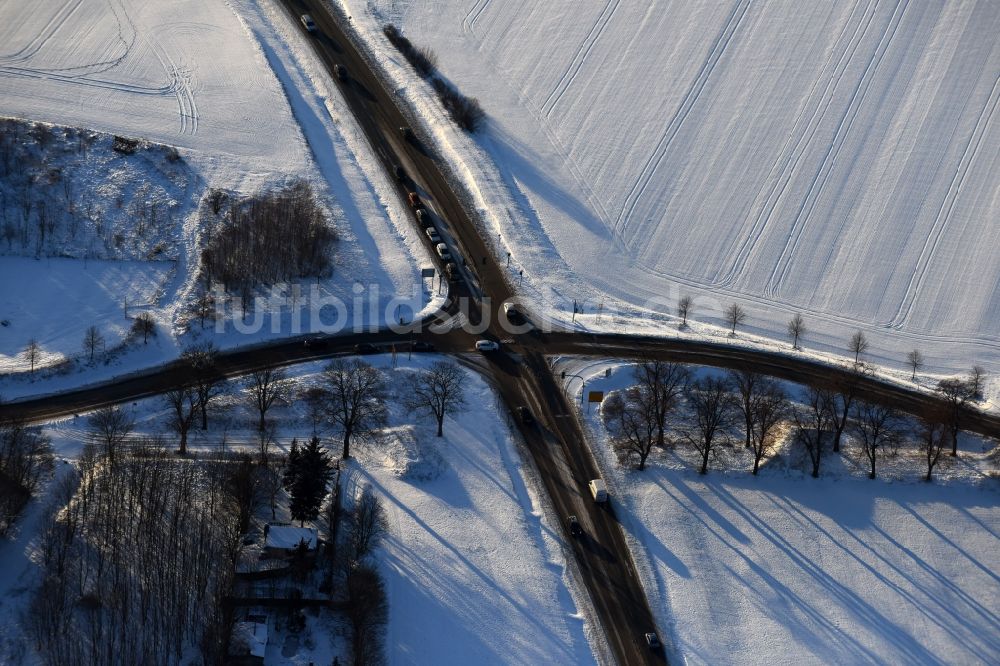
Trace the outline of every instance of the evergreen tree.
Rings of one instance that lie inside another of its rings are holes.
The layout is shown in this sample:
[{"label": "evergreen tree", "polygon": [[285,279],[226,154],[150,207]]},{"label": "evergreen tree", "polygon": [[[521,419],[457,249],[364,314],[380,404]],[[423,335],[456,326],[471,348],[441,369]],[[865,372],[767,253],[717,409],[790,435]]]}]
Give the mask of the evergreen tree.
[{"label": "evergreen tree", "polygon": [[290,465],[288,469],[292,474],[290,512],[293,520],[299,520],[300,524],[307,520],[316,520],[332,473],[332,464],[330,455],[320,444],[319,437],[313,437],[307,445],[298,451],[298,457],[295,466]]}]

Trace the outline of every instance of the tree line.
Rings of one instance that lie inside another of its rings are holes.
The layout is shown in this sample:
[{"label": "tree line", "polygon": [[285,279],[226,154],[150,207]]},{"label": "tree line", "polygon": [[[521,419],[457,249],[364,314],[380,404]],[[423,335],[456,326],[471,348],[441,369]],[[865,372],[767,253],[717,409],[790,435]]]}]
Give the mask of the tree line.
[{"label": "tree line", "polygon": [[895,454],[904,443],[913,443],[925,464],[925,480],[929,481],[943,454],[956,455],[965,409],[974,401],[982,398],[983,372],[976,366],[967,377],[942,380],[937,387],[937,404],[916,415],[916,426],[911,426],[899,410],[861,397],[863,382],[875,371],[859,360],[847,375],[805,388],[802,400],[796,405],[779,382],[751,369],[730,370],[726,374],[695,377],[687,365],[650,359],[638,364],[633,371],[634,386],[608,395],[602,406],[602,417],[612,445],[622,464],[634,464],[643,471],[654,448],[683,444],[699,453],[700,473],[705,474],[720,447],[740,442],[751,454],[751,473],[758,474],[762,461],[774,453],[790,428],[792,441],[809,462],[811,475],[818,478],[825,455],[839,452],[846,433],[857,442],[871,479],[876,478],[878,461]]}]

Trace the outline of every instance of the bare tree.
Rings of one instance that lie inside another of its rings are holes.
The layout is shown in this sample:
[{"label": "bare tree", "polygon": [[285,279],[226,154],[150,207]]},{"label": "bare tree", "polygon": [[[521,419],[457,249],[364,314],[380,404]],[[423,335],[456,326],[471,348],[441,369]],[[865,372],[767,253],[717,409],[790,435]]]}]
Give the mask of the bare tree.
[{"label": "bare tree", "polygon": [[378,436],[387,421],[387,411],[386,404],[388,393],[384,376],[379,370],[359,360],[346,361],[337,359],[327,366],[324,375],[326,387],[330,397],[328,414],[331,420],[343,433],[343,458],[349,458],[352,439],[371,440]]},{"label": "bare tree", "polygon": [[973,397],[973,388],[968,381],[956,378],[950,378],[939,381],[936,391],[946,404],[945,416],[943,420],[949,431],[952,445],[951,456],[957,456],[958,437],[963,423],[963,414],[969,402]]},{"label": "bare tree", "polygon": [[948,436],[948,428],[947,424],[948,414],[932,410],[919,418],[918,437],[918,444],[925,461],[927,470],[924,481],[931,482],[933,469],[939,461],[945,449]]},{"label": "bare tree", "polygon": [[847,426],[851,414],[852,406],[857,398],[863,379],[874,375],[874,368],[863,363],[858,363],[844,376],[839,376],[830,381],[827,387],[828,400],[826,402],[830,415],[830,422],[833,432],[833,452],[839,452],[843,433]]},{"label": "bare tree", "polygon": [[876,479],[876,463],[878,459],[897,447],[902,436],[901,431],[901,418],[898,412],[893,408],[865,401],[859,401],[854,408],[854,429],[860,443],[864,455],[870,466],[869,479]]},{"label": "bare tree", "polygon": [[682,296],[678,303],[678,314],[682,319],[681,328],[686,328],[688,324],[687,322],[693,300],[690,296]]},{"label": "bare tree", "polygon": [[745,447],[750,448],[754,429],[756,412],[754,408],[758,392],[766,381],[766,376],[747,368],[737,370],[732,370],[728,373],[735,395],[737,405],[743,417],[744,421]]},{"label": "bare tree", "polygon": [[36,338],[31,338],[22,353],[24,357],[30,364],[30,372],[33,374],[35,366],[40,359],[41,353],[41,348]]},{"label": "bare tree", "polygon": [[249,530],[253,516],[261,504],[263,498],[261,473],[259,469],[249,454],[244,453],[239,455],[236,462],[225,465],[227,472],[225,482],[225,487],[233,501],[238,519],[240,534],[244,534]]},{"label": "bare tree", "polygon": [[208,409],[211,402],[225,393],[227,380],[217,366],[218,351],[212,343],[187,348],[182,354],[181,359],[189,365],[193,384],[197,392],[202,425],[201,430],[207,430],[208,424]]},{"label": "bare tree", "polygon": [[829,406],[832,396],[828,391],[815,387],[808,388],[803,408],[793,411],[793,419],[796,431],[795,436],[796,440],[806,451],[812,465],[811,473],[814,478],[818,478],[826,440],[830,434],[831,426],[831,410]]},{"label": "bare tree", "polygon": [[665,435],[669,416],[676,408],[680,398],[690,379],[689,369],[684,364],[670,363],[655,359],[648,359],[636,365],[633,370],[633,376],[640,391],[634,396],[645,404],[642,411],[651,415],[654,420],[656,431],[655,444],[662,448],[667,444]]},{"label": "bare tree", "polygon": [[772,452],[776,443],[779,425],[788,418],[790,406],[787,396],[778,383],[768,377],[758,389],[750,407],[753,413],[753,422],[751,442],[754,457],[753,474],[757,475],[760,464],[764,457]]},{"label": "bare tree", "polygon": [[186,454],[187,437],[196,417],[199,407],[198,390],[192,385],[186,384],[170,390],[163,394],[163,400],[168,409],[167,424],[179,437],[179,447],[178,452],[182,455]]},{"label": "bare tree", "polygon": [[118,405],[111,405],[99,409],[91,414],[88,418],[88,424],[92,432],[92,437],[102,448],[110,464],[115,464],[117,457],[117,451],[124,445],[135,426],[135,419],[130,412]]},{"label": "bare tree", "polygon": [[626,463],[637,459],[639,471],[644,470],[646,462],[656,441],[657,425],[650,401],[643,399],[639,386],[634,386],[622,392],[615,392],[608,396],[602,404],[602,416],[609,433],[612,445],[616,451],[620,462]]},{"label": "bare tree", "polygon": [[971,400],[979,401],[983,399],[983,392],[985,376],[985,371],[983,366],[975,365],[971,368],[968,380],[971,396]]},{"label": "bare tree", "polygon": [[922,367],[924,363],[924,359],[920,351],[916,349],[914,349],[907,354],[907,363],[911,370],[911,380],[916,381],[917,377],[917,373]]},{"label": "bare tree", "polygon": [[805,333],[806,329],[803,318],[800,314],[796,313],[789,322],[787,328],[788,334],[792,342],[792,347],[795,351],[799,349],[799,340]]},{"label": "bare tree", "polygon": [[382,652],[380,640],[381,629],[388,621],[388,603],[383,581],[375,568],[366,564],[360,564],[350,570],[347,579],[347,600],[345,606],[345,613],[351,625],[352,633],[351,639],[353,662],[356,666],[363,666],[380,663]]},{"label": "bare tree", "polygon": [[147,344],[149,336],[156,334],[155,321],[151,313],[145,311],[137,314],[132,323],[132,330],[136,335],[141,334],[143,337],[143,344]]},{"label": "bare tree", "polygon": [[869,344],[866,337],[862,331],[858,330],[852,336],[849,342],[849,351],[855,355],[855,364],[859,363],[861,355],[865,353],[869,348]]},{"label": "bare tree", "polygon": [[248,399],[251,405],[257,410],[259,417],[258,430],[263,432],[266,428],[266,414],[275,403],[285,400],[290,389],[289,382],[283,370],[279,368],[266,368],[249,373],[245,382],[248,390]]},{"label": "bare tree", "polygon": [[309,420],[312,425],[312,435],[318,436],[320,424],[324,421],[326,413],[326,406],[329,396],[324,388],[317,386],[311,386],[304,389],[299,392],[299,399],[305,404]]},{"label": "bare tree", "polygon": [[433,415],[436,421],[438,438],[443,436],[443,422],[446,416],[456,413],[465,405],[465,399],[463,394],[465,375],[459,366],[452,362],[440,361],[434,363],[427,372],[416,373],[411,376],[405,387],[406,394],[403,401],[406,406],[414,411],[427,412]]},{"label": "bare tree", "polygon": [[371,486],[365,486],[354,508],[352,524],[353,528],[352,535],[353,557],[354,561],[359,561],[367,554],[377,547],[387,531],[389,526],[387,513],[381,498],[373,492]]},{"label": "bare tree", "polygon": [[89,326],[85,332],[83,342],[84,351],[89,355],[89,360],[92,364],[96,352],[103,347],[105,341],[99,330],[96,326]]},{"label": "bare tree", "polygon": [[726,321],[730,327],[730,337],[735,337],[737,327],[745,322],[747,317],[746,313],[741,306],[733,302],[725,312]]},{"label": "bare tree", "polygon": [[690,384],[686,399],[693,410],[692,421],[684,431],[684,437],[701,454],[702,460],[699,474],[706,474],[710,455],[729,426],[735,404],[729,383],[724,378],[709,377]]}]

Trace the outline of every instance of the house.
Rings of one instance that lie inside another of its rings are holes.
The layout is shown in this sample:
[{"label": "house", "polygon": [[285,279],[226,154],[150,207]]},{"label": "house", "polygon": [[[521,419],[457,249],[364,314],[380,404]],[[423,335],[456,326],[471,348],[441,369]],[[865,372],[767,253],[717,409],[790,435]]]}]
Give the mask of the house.
[{"label": "house", "polygon": [[256,666],[264,664],[268,635],[267,617],[262,615],[248,615],[245,620],[234,623],[232,633],[229,658],[226,663],[231,666]]},{"label": "house", "polygon": [[291,556],[298,547],[301,542],[305,541],[308,552],[315,553],[318,541],[318,533],[316,528],[308,527],[296,527],[288,524],[272,523],[265,526],[264,556],[270,558],[280,558]]}]

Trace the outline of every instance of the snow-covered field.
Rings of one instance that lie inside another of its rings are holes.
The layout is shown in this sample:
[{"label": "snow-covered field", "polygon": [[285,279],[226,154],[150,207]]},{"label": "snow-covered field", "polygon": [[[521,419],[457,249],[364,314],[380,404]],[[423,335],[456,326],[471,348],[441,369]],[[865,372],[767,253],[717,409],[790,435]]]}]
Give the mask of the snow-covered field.
[{"label": "snow-covered field", "polygon": [[[37,306],[39,311],[14,322],[1,331],[3,370],[25,373],[30,367],[19,354],[31,337],[41,338],[46,362],[79,353],[81,332],[93,323],[110,334],[129,324],[120,317],[96,321],[73,317],[108,312],[105,300],[136,294],[156,320],[162,338],[155,350],[135,350],[85,377],[90,382],[170,359],[195,339],[209,338],[219,349],[308,332],[319,320],[310,312],[332,302],[344,305],[347,319],[355,317],[355,302],[364,301],[366,324],[379,325],[392,316],[393,299],[412,299],[414,311],[431,306],[429,284],[420,281],[420,266],[430,262],[389,179],[383,173],[333,83],[318,64],[292,18],[270,0],[156,3],[47,0],[36,3],[4,3],[0,14],[0,114],[102,131],[88,156],[78,159],[75,138],[67,138],[71,151],[58,144],[59,159],[38,159],[47,168],[56,168],[75,194],[66,194],[67,201],[98,197],[88,212],[130,241],[136,231],[120,224],[132,218],[121,211],[146,202],[134,181],[165,189],[173,218],[168,229],[152,240],[175,265],[170,277],[151,288],[145,274],[163,272],[155,265],[145,270],[137,283],[117,278],[99,289],[85,289],[86,278],[64,290],[42,289],[57,279],[87,275],[83,261],[47,278],[35,271],[23,277],[40,277],[39,284],[18,292],[6,288],[22,260],[0,256],[8,307],[17,315]],[[198,293],[197,272],[206,232],[197,204],[211,187],[245,196],[286,185],[300,178],[312,182],[339,235],[332,278],[299,284],[301,298],[285,288],[279,316],[266,315],[237,327],[232,313],[223,333],[202,333],[200,326],[190,326],[190,305]],[[179,160],[168,167],[147,157],[124,158],[109,151],[111,133],[179,147]],[[59,239],[58,253],[73,257],[147,259],[101,249],[102,234],[88,233],[75,240]],[[84,377],[43,378],[36,376],[0,387],[6,399],[55,390],[83,381]],[[3,199],[6,218],[22,223],[20,186]],[[80,299],[76,309],[66,308],[56,319],[40,310],[68,296]],[[41,205],[35,201],[24,227],[40,226]],[[62,198],[45,208],[49,217],[61,214]],[[33,328],[28,322],[44,317],[48,328]],[[124,279],[132,269],[122,265],[117,276]],[[303,325],[292,324],[296,309]]]},{"label": "snow-covered field", "polygon": [[[357,493],[368,484],[383,498],[390,517],[390,532],[378,557],[386,582],[391,612],[386,638],[389,664],[580,664],[595,663],[591,645],[593,626],[578,605],[579,591],[568,570],[561,532],[545,514],[544,501],[538,494],[539,484],[520,456],[506,416],[498,407],[496,395],[478,374],[466,370],[466,409],[445,421],[443,438],[437,439],[431,418],[421,419],[392,399],[388,441],[376,448],[352,447],[355,460],[347,465],[344,493]],[[188,449],[196,453],[243,446],[256,451],[256,417],[236,390],[221,400],[225,408],[211,413],[209,431],[192,430]],[[304,442],[313,432],[302,401],[293,400],[289,406],[277,407],[267,415],[277,426],[275,450],[287,451],[293,436]],[[78,457],[87,428],[85,414],[50,424],[46,429],[60,456]],[[443,358],[436,355],[414,355],[411,360],[400,354],[395,369],[388,354],[364,359],[387,372],[390,386],[402,387],[404,376]],[[159,399],[147,399],[131,407],[138,420],[137,433],[163,432],[166,411]],[[330,663],[332,657],[318,653],[282,655],[278,645],[268,649],[275,664]],[[291,374],[302,387],[318,382],[322,363],[297,365]],[[338,442],[328,438],[323,441],[339,455]]]},{"label": "snow-covered field", "polygon": [[[576,299],[586,311],[575,323],[592,328],[670,329],[679,295],[695,296],[694,319],[717,322],[728,303],[738,302],[749,312],[748,331],[780,340],[793,311],[804,314],[809,331],[805,345],[815,351],[842,353],[853,330],[866,330],[877,363],[901,367],[907,351],[919,347],[933,372],[961,371],[977,361],[1000,371],[999,299],[1000,245],[989,241],[1000,210],[1000,6],[993,2],[943,3],[867,0],[838,3],[675,1],[651,4],[605,0],[562,0],[530,4],[481,1],[340,0],[406,98],[415,104],[489,221],[510,251],[541,314],[569,320]],[[471,141],[450,125],[430,91],[377,31],[385,22],[397,25],[415,44],[435,51],[441,71],[467,95],[479,97],[489,117],[487,129]]]},{"label": "snow-covered field", "polygon": [[[20,355],[27,339],[34,336],[44,353],[38,365],[48,365],[50,350],[62,350],[66,353],[87,356],[83,344],[85,331],[91,326],[98,326],[105,347],[113,347],[128,331],[132,322],[126,318],[124,310],[130,304],[134,311],[154,304],[156,295],[170,274],[173,264],[166,262],[114,262],[58,258],[37,260],[17,257],[0,258],[0,283],[11,286],[0,291],[0,315],[8,325],[0,327],[0,371],[19,369],[25,361]],[[99,357],[106,350],[100,347],[96,350]],[[55,353],[57,361],[62,354]]]},{"label": "snow-covered field", "polygon": [[[753,478],[740,444],[712,462],[707,477],[697,474],[696,453],[680,444],[676,450],[654,451],[646,471],[625,470],[613,459],[596,405],[585,415],[598,446],[595,454],[608,482],[659,626],[670,639],[671,657],[683,663],[711,664],[904,663],[910,664],[995,663],[1000,651],[1000,484],[987,470],[996,469],[997,443],[963,437],[958,460],[947,458],[935,471],[935,483],[922,483],[921,462],[904,447],[897,457],[880,462],[879,479],[869,481],[852,442],[845,443],[845,455],[828,454],[819,480],[802,471],[796,452],[783,445]],[[631,384],[628,365],[564,359],[558,367],[587,378],[587,391],[613,391]],[[579,379],[568,388],[579,393]]]}]

